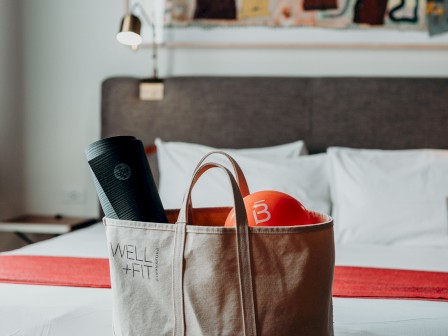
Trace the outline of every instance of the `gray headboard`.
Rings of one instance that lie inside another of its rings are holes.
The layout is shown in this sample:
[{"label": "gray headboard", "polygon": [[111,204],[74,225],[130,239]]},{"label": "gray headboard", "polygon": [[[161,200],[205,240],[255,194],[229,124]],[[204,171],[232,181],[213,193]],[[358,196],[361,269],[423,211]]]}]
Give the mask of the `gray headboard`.
[{"label": "gray headboard", "polygon": [[310,153],[322,152],[329,146],[343,146],[363,148],[399,149],[412,148],[448,148],[448,79],[410,78],[335,78],[205,77],[179,77],[165,79],[165,99],[157,102],[139,101],[138,96],[138,78],[111,78],[104,81],[102,88],[102,137],[127,134],[141,138],[146,145],[152,144],[155,137],[171,140],[199,143],[217,147],[256,147],[280,144],[300,139],[305,140]]}]

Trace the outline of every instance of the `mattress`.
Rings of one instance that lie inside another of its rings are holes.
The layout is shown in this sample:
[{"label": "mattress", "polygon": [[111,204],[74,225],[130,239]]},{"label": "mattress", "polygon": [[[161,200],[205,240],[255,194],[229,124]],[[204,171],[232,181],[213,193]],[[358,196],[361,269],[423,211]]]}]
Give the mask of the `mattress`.
[{"label": "mattress", "polygon": [[[0,336],[7,335],[45,335],[50,336],[93,335],[97,336],[112,335],[112,298],[110,289],[0,284]],[[446,335],[448,330],[448,302],[412,300],[334,298],[334,321],[335,335],[420,335],[437,336]],[[336,265],[394,268],[448,272],[448,248],[425,248],[365,245],[337,245],[336,250]],[[91,257],[107,257],[107,246],[103,225],[99,223],[90,227],[6,253],[16,255],[41,255]]]}]

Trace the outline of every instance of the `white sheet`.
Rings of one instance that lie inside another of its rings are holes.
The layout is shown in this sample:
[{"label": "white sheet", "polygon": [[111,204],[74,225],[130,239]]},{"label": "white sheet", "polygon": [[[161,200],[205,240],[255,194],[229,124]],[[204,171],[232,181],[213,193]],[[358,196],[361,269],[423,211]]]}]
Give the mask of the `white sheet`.
[{"label": "white sheet", "polygon": [[[372,336],[381,335],[436,336],[448,335],[448,302],[410,300],[370,299],[350,299],[334,298],[334,315],[335,335],[361,335]],[[436,248],[418,248],[391,246],[359,245],[337,245],[336,250],[336,265],[424,270],[448,272],[448,249]]]},{"label": "white sheet", "polygon": [[[112,301],[110,289],[101,289],[43,286],[0,284],[0,336],[33,336],[38,335],[55,336],[90,335],[94,336],[112,335],[111,317],[112,311]],[[335,336],[364,335],[411,335],[444,336],[448,334],[448,302],[407,300],[351,299],[334,298]],[[336,265],[397,268],[440,271],[448,271],[448,249],[375,246],[336,246]],[[102,223],[97,225],[20,249],[7,254],[24,255],[48,255],[94,257],[107,257],[107,246]]]},{"label": "white sheet", "polygon": [[4,253],[4,254],[23,255],[36,255],[59,256],[88,257],[108,258],[108,254],[104,227],[102,223],[98,223],[84,229],[76,231],[48,240],[29,245],[16,250]]},{"label": "white sheet", "polygon": [[[0,336],[35,336],[39,335],[52,336],[77,336],[81,335],[90,336],[112,336],[112,297],[109,289],[24,285],[0,284]],[[107,257],[106,241],[103,224],[99,224],[45,241],[30,245],[14,251],[3,253],[17,255],[42,255],[92,257]]]}]

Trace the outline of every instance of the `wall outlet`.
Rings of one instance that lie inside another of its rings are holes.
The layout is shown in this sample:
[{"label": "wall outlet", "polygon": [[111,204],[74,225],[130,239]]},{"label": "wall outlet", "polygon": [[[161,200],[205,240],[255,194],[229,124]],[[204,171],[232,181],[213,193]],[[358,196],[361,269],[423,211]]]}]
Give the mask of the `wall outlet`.
[{"label": "wall outlet", "polygon": [[80,204],[85,202],[86,198],[86,191],[84,187],[64,187],[63,192],[63,202],[67,204]]}]

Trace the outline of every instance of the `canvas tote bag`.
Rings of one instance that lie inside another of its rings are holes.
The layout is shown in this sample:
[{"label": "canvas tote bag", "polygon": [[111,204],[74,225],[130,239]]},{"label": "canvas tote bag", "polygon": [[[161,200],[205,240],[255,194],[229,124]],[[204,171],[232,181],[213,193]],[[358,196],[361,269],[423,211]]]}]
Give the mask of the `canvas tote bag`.
[{"label": "canvas tote bag", "polygon": [[[235,161],[227,156],[231,162],[238,184],[229,170],[217,163],[201,161],[195,172],[181,209],[167,211],[167,216],[173,224],[139,222],[104,218],[108,242],[113,300],[113,315],[114,335],[189,335],[193,336],[208,335],[333,335],[332,296],[332,286],[334,267],[334,251],[333,222],[330,216],[317,213],[311,214],[318,224],[287,227],[247,227],[247,217],[241,192],[248,194],[247,184],[241,170]],[[191,190],[202,174],[212,168],[220,168],[229,181],[233,193],[236,217],[236,227],[222,227],[230,208],[214,208],[192,209]]]}]

